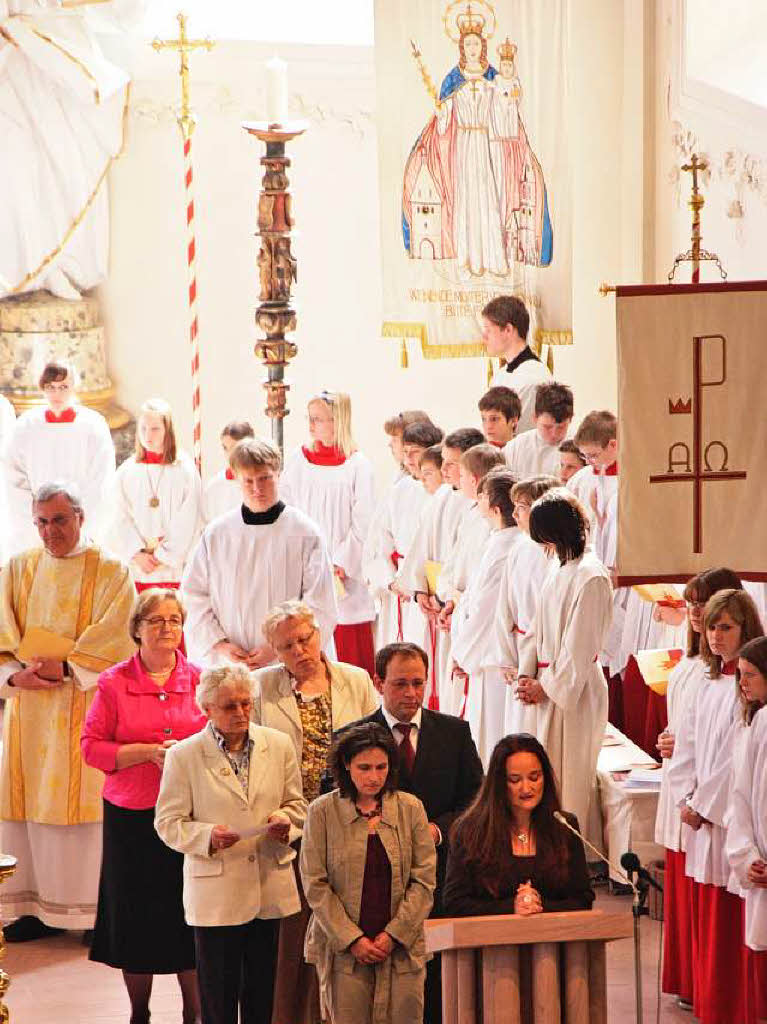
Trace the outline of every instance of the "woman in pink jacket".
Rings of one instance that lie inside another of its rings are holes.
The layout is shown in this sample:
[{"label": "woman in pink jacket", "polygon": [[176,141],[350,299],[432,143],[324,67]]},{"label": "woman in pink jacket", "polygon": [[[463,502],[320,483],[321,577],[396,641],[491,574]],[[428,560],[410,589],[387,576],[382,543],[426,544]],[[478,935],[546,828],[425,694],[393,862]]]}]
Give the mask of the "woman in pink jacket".
[{"label": "woman in pink jacket", "polygon": [[141,593],[129,627],[139,649],[134,657],[103,672],[99,679],[97,693],[87,717],[80,743],[85,762],[105,772],[103,846],[97,913],[90,959],[122,970],[131,1005],[130,1024],[148,1024],[153,974],[176,974],[183,994],[183,1024],[199,1021],[200,1012],[193,933],[184,920],[182,900],[182,856],[165,845],[154,831],[154,814],[166,751],[176,742],[200,731],[207,721],[195,703],[195,690],[201,670],[187,661],[180,649],[185,613],[176,590],[152,589]]}]

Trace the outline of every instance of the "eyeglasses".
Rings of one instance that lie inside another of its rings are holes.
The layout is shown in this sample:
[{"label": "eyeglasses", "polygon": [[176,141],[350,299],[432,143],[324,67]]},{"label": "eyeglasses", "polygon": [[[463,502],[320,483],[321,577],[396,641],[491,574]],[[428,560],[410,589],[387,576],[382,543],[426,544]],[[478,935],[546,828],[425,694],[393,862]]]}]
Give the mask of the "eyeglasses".
[{"label": "eyeglasses", "polygon": [[166,625],[173,629],[180,629],[183,625],[183,621],[181,617],[177,616],[164,617],[160,616],[154,616],[142,619],[153,629],[159,629]]},{"label": "eyeglasses", "polygon": [[309,633],[297,637],[285,644],[279,645],[274,644],[274,648],[278,651],[287,653],[295,650],[299,648],[306,648],[310,643],[314,637],[317,631],[316,627]]},{"label": "eyeglasses", "polygon": [[72,389],[72,384],[68,382],[64,382],[56,384],[51,383],[46,385],[41,389],[45,392],[50,393],[66,393]]}]

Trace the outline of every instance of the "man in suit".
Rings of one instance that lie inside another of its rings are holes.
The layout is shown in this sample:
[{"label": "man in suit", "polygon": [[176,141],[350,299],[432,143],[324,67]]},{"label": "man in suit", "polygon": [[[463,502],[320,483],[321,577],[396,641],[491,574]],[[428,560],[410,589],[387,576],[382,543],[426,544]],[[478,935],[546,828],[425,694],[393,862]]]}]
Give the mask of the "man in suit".
[{"label": "man in suit", "polygon": [[[437,850],[437,881],[432,916],[441,916],[441,892],[446,870],[450,828],[454,820],[471,802],[482,783],[483,769],[467,723],[455,717],[428,710],[422,704],[428,673],[428,656],[423,649],[413,643],[392,643],[377,651],[374,683],[382,698],[382,707],[361,721],[378,723],[390,729],[399,749],[399,788],[417,796],[424,805]],[[437,954],[427,965],[424,1020],[430,1024],[441,1022],[441,981],[440,958]]]}]

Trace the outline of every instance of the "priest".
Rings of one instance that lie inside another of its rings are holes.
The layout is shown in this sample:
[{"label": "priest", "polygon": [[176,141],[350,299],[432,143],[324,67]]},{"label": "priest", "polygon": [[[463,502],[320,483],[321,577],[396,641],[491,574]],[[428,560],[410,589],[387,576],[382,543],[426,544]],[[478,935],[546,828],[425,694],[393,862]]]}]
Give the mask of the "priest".
[{"label": "priest", "polygon": [[286,600],[301,599],[315,612],[327,651],[338,618],[332,563],[318,527],[306,514],[278,500],[278,484],[281,462],[279,450],[269,440],[244,438],[233,448],[229,463],[242,491],[243,505],[209,523],[190,559],[182,583],[187,609],[186,633],[191,659],[209,666],[229,662],[243,663],[253,670],[275,661],[274,653],[262,634],[262,625],[269,609]]},{"label": "priest", "polygon": [[34,495],[33,515],[43,546],[13,557],[0,573],[0,696],[6,700],[0,782],[1,849],[19,860],[16,873],[1,891],[2,920],[20,919],[4,930],[7,941],[23,941],[49,934],[52,928],[89,929],[94,924],[101,852],[102,774],[84,764],[80,756],[80,734],[99,673],[130,656],[134,648],[128,628],[135,593],[128,568],[80,539],[84,520],[82,501],[72,486],[54,483],[42,485]]}]

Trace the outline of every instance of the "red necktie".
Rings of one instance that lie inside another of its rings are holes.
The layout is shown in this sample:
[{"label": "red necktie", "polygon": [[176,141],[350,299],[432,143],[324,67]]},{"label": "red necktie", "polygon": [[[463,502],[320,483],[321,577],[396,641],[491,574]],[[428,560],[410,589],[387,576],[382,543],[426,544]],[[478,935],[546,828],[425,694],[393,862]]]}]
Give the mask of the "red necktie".
[{"label": "red necktie", "polygon": [[401,735],[402,739],[399,745],[399,754],[401,762],[409,776],[412,776],[415,759],[415,751],[411,741],[410,733],[414,727],[412,723],[397,723],[394,727]]}]

